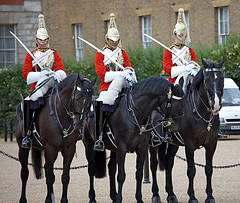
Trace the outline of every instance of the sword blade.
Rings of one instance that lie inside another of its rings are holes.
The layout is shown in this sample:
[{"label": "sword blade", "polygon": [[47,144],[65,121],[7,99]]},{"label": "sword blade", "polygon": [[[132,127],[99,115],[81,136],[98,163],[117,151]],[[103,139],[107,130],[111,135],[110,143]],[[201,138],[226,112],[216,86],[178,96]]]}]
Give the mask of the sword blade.
[{"label": "sword blade", "polygon": [[101,50],[86,40],[81,37],[78,37],[78,38],[93,48],[104,55],[105,56],[112,62],[122,69],[123,71],[125,68],[123,66],[116,61],[112,59],[112,58],[108,56]]},{"label": "sword blade", "polygon": [[40,64],[36,58],[35,56],[34,58],[34,56],[30,51],[23,43],[15,34],[10,31],[10,33],[16,38],[14,39],[18,39],[17,40],[22,46],[30,55],[36,62],[41,69],[43,70],[43,68]]},{"label": "sword blade", "polygon": [[186,60],[174,52],[169,48],[165,45],[154,38],[146,34],[144,34],[145,36],[149,38],[163,47],[169,51],[180,59],[181,59],[181,60],[185,66],[186,64],[187,66],[188,62]]}]

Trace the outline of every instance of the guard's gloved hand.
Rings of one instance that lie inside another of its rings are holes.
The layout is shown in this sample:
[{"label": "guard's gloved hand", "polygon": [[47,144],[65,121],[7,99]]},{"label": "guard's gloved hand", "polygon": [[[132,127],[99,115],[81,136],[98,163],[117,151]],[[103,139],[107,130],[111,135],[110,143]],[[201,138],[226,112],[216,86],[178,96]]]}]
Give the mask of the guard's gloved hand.
[{"label": "guard's gloved hand", "polygon": [[45,68],[40,72],[42,76],[48,76],[49,77],[50,76],[54,73],[51,69],[47,68]]},{"label": "guard's gloved hand", "polygon": [[62,80],[61,74],[57,71],[55,72],[53,72],[54,78],[55,81],[56,79],[59,84]]}]

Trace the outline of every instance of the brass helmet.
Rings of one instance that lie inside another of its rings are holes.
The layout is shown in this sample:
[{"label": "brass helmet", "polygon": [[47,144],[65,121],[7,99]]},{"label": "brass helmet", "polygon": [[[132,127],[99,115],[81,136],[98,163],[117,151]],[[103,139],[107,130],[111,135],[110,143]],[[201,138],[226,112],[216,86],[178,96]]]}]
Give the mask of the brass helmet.
[{"label": "brass helmet", "polygon": [[173,31],[173,34],[176,35],[185,36],[186,38],[186,40],[184,41],[191,42],[189,33],[187,27],[184,11],[183,7],[182,9],[181,7],[178,11],[178,17],[177,22]]},{"label": "brass helmet", "polygon": [[108,30],[106,36],[106,40],[107,38],[112,40],[114,41],[118,41],[120,39],[119,30],[118,32],[115,20],[115,16],[112,12],[110,15],[110,22]]},{"label": "brass helmet", "polygon": [[40,14],[38,17],[39,20],[37,33],[35,37],[39,39],[44,40],[48,38],[49,38],[48,32],[47,32],[45,24],[44,15]]}]

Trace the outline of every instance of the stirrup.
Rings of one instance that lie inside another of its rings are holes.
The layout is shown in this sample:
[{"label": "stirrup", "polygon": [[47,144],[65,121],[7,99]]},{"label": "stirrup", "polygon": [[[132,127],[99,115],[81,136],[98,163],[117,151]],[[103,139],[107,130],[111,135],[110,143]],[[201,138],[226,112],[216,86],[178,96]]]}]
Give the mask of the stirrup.
[{"label": "stirrup", "polygon": [[21,147],[23,148],[30,149],[31,145],[32,147],[32,142],[29,136],[27,136],[22,139]]},{"label": "stirrup", "polygon": [[171,135],[168,134],[170,133],[165,133],[163,137],[163,141],[169,143],[169,142],[173,142],[173,139],[172,141]]},{"label": "stirrup", "polygon": [[158,136],[152,136],[151,139],[151,143],[150,143],[152,147],[154,147],[158,146],[162,144],[162,139]]},{"label": "stirrup", "polygon": [[104,142],[101,140],[97,140],[94,145],[94,151],[104,151],[105,147]]}]

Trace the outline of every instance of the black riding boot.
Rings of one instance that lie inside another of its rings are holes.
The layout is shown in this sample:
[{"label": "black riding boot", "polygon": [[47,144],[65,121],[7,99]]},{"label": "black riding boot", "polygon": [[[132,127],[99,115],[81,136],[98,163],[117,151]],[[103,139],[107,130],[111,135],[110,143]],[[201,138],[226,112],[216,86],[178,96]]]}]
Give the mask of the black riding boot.
[{"label": "black riding boot", "polygon": [[31,147],[32,143],[30,136],[31,136],[31,128],[32,116],[32,112],[30,108],[30,101],[28,100],[24,100],[24,132],[25,136],[22,141],[21,147],[23,148],[27,148],[29,149]]}]

